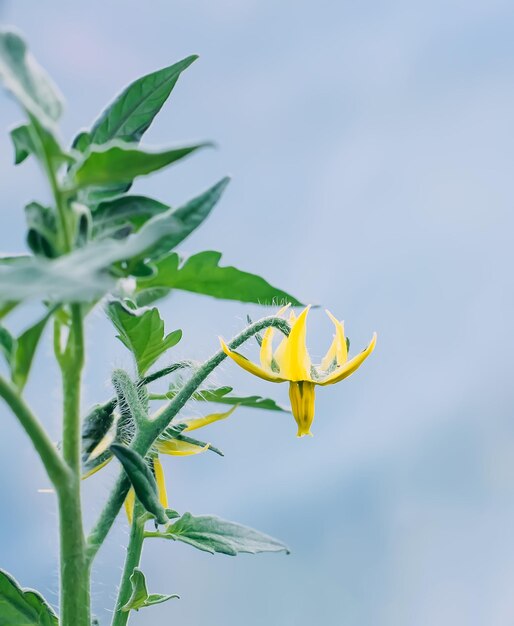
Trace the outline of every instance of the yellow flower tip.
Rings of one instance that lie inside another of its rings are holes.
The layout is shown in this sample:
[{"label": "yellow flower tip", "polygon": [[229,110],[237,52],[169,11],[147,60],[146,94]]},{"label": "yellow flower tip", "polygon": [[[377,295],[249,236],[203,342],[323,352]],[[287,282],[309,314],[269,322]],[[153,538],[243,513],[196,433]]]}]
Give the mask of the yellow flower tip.
[{"label": "yellow flower tip", "polygon": [[287,303],[287,304],[280,308],[276,314],[276,316],[281,316],[290,308],[291,304],[292,303]]},{"label": "yellow flower tip", "polygon": [[297,434],[298,439],[299,438],[303,438],[301,437],[308,436],[312,437],[314,436],[312,432],[310,430],[307,432],[303,432],[299,426]]},{"label": "yellow flower tip", "polygon": [[221,347],[224,353],[228,356],[230,356],[231,351],[230,349],[224,340],[220,335],[218,338],[220,342]]},{"label": "yellow flower tip", "polygon": [[290,382],[289,393],[293,415],[298,426],[297,436],[302,437],[307,435],[312,436],[310,429],[314,418],[315,406],[315,383],[308,381],[301,381],[297,382]]}]

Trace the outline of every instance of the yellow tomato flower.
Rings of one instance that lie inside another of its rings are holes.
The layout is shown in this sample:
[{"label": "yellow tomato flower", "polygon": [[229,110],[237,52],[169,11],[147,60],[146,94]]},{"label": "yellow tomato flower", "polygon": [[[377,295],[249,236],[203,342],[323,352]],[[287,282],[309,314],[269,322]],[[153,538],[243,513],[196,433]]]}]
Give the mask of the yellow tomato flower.
[{"label": "yellow tomato flower", "polygon": [[[242,355],[233,350],[220,338],[221,346],[224,352],[245,370],[269,382],[290,382],[289,393],[293,414],[298,426],[298,436],[311,435],[310,429],[314,418],[315,404],[315,385],[325,386],[336,383],[353,374],[373,351],[376,344],[376,332],[367,347],[359,354],[349,360],[343,322],[336,319],[330,312],[326,311],[335,326],[335,334],[331,346],[319,365],[313,365],[306,346],[306,323],[310,305],[297,317],[292,311],[289,316],[291,327],[289,336],[283,338],[274,352],[272,343],[275,331],[274,327],[269,327],[263,336],[260,353],[260,365],[255,364]],[[278,315],[282,315],[290,305],[279,310]]]}]

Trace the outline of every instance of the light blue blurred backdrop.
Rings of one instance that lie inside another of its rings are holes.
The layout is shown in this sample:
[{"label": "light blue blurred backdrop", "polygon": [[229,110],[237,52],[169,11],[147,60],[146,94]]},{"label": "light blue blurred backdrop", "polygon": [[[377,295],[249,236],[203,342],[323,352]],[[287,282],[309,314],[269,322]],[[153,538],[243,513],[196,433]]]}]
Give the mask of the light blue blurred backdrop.
[{"label": "light blue blurred backdrop", "polygon": [[[176,205],[230,172],[233,182],[208,224],[186,242],[184,250],[220,249],[227,263],[258,272],[305,300],[322,304],[344,319],[355,350],[362,348],[376,329],[380,335],[375,355],[348,382],[319,391],[314,436],[297,441],[292,417],[241,410],[208,433],[227,455],[165,460],[172,504],[180,510],[215,513],[260,528],[290,543],[292,555],[213,557],[181,545],[149,544],[142,563],[153,591],[182,594],[181,601],[145,610],[133,617],[134,626],[158,624],[276,626],[502,626],[514,622],[514,433],[512,365],[514,299],[512,293],[512,186],[514,119],[514,4],[508,1],[282,1],[254,0],[45,2],[13,0],[2,3],[1,21],[19,26],[68,99],[62,130],[68,139],[77,127],[88,125],[107,101],[131,79],[197,51],[202,57],[181,79],[168,105],[148,134],[147,144],[214,138],[219,146],[135,187]],[[0,566],[56,602],[57,581],[54,496],[36,493],[48,482],[15,420],[0,406]],[[185,338],[174,354],[201,359],[216,349],[218,333],[229,336],[243,326],[246,314],[260,315],[258,308],[177,293],[163,306],[169,328],[183,327]],[[23,203],[48,197],[34,162],[14,169],[10,143],[5,131],[0,136],[2,207],[0,249],[5,253],[22,249]],[[99,312],[89,322],[89,357],[84,407],[108,395],[111,367],[132,365]],[[99,557],[95,575],[94,610],[106,625],[128,532],[122,518]],[[29,384],[28,394],[57,440],[59,433],[58,374],[47,366],[51,352],[48,337],[38,356],[40,379]],[[286,387],[267,385],[225,363],[214,379],[241,390],[287,398]],[[331,338],[332,328],[321,308],[311,313],[309,337],[314,355],[320,356]],[[93,520],[112,480],[114,467],[86,484],[87,518]],[[3,128],[22,118],[14,104],[2,96],[0,110]]]}]

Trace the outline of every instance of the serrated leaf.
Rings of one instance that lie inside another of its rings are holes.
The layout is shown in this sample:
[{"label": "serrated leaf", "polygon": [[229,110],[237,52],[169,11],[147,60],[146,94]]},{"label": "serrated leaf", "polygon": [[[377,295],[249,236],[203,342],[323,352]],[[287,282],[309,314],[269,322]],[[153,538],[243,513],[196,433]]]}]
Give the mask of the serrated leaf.
[{"label": "serrated leaf", "polygon": [[131,597],[122,608],[122,611],[136,610],[167,601],[171,599],[179,599],[179,596],[175,594],[171,595],[152,594],[148,594],[146,582],[143,572],[139,568],[135,568],[130,578],[132,589]]},{"label": "serrated leaf", "polygon": [[226,386],[215,389],[208,389],[202,390],[193,395],[193,399],[200,401],[204,401],[229,405],[238,405],[250,408],[254,408],[272,411],[291,412],[288,408],[282,406],[272,399],[259,396],[258,395],[246,396],[230,395],[234,388]]},{"label": "serrated leaf", "polygon": [[219,262],[222,256],[220,252],[212,251],[204,251],[196,254],[184,260],[175,252],[165,256],[154,264],[156,272],[155,276],[148,279],[137,280],[138,304],[144,299],[144,292],[158,289],[161,298],[165,290],[178,289],[203,294],[222,299],[233,300],[263,304],[272,304],[289,302],[294,306],[301,306],[300,302],[289,294],[273,286],[257,275],[242,271],[234,267],[220,267]]},{"label": "serrated leaf", "polygon": [[195,516],[186,512],[180,519],[167,527],[164,536],[168,538],[181,541],[201,550],[213,553],[217,552],[232,556],[242,553],[278,552],[283,551],[289,553],[288,549],[284,544],[270,536],[248,527],[210,515]]},{"label": "serrated leaf", "polygon": [[122,445],[114,443],[110,447],[111,452],[116,456],[122,465],[131,483],[138,498],[145,509],[153,515],[159,523],[163,524],[167,523],[168,519],[165,510],[159,500],[157,485],[154,476],[143,458],[135,451]]},{"label": "serrated leaf", "polygon": [[164,323],[157,308],[148,309],[130,310],[117,300],[108,304],[107,311],[109,317],[115,326],[119,333],[118,337],[133,354],[136,362],[139,375],[143,376],[161,355],[180,341],[183,331],[177,330],[165,336],[164,329]]},{"label": "serrated leaf", "polygon": [[39,342],[45,327],[52,314],[51,310],[38,322],[26,330],[17,338],[16,345],[12,360],[12,379],[19,389],[23,389],[27,381],[34,356]]},{"label": "serrated leaf", "polygon": [[22,589],[14,578],[5,571],[0,570],[0,626],[58,626],[58,618],[52,609],[40,594],[34,590],[26,589]]},{"label": "serrated leaf", "polygon": [[[192,55],[170,66],[141,77],[129,85],[101,115],[92,128],[89,134],[88,143],[102,144],[113,139],[137,142],[148,128],[173,89],[182,71],[186,69],[199,57]],[[82,139],[79,149],[83,149],[86,140]]]},{"label": "serrated leaf", "polygon": [[55,86],[46,73],[39,65],[27,48],[25,43],[17,32],[2,30],[0,34],[0,76],[3,80],[5,86],[17,99],[26,111],[46,125],[51,124],[60,117],[62,110],[62,101]]},{"label": "serrated leaf", "polygon": [[210,144],[205,143],[170,149],[158,152],[147,151],[132,144],[116,140],[102,146],[93,146],[85,153],[84,157],[70,172],[70,178],[71,184],[77,187],[99,187],[121,183],[130,183],[135,177],[147,175],[159,170],[187,156],[193,152]]}]

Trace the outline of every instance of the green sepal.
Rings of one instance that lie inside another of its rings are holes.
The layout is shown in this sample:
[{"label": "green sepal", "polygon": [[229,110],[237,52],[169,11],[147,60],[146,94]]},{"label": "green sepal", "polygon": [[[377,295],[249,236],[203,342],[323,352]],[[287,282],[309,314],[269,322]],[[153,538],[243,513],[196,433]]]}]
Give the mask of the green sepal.
[{"label": "green sepal", "polygon": [[169,426],[159,435],[158,440],[165,441],[176,439],[199,447],[204,448],[208,445],[207,449],[221,456],[225,456],[222,451],[211,444],[202,441],[182,434],[182,432],[187,426],[186,422],[181,424],[172,424]]},{"label": "green sepal", "polygon": [[14,578],[5,571],[0,570],[0,626],[58,626],[58,619],[54,611],[41,595],[36,591],[29,589],[22,589]]},{"label": "green sepal", "polygon": [[113,301],[107,305],[106,309],[108,316],[118,331],[117,337],[133,354],[136,361],[138,372],[140,376],[144,375],[149,368],[169,349],[177,344],[182,336],[182,330],[176,330],[165,336],[164,323],[157,308],[136,310],[130,309],[120,301]]},{"label": "green sepal", "polygon": [[[177,440],[186,442],[187,443],[202,447],[206,447],[207,443],[185,435],[181,434],[175,436]],[[209,443],[209,447],[207,449],[211,451],[220,456],[224,456],[224,453],[218,448]]]},{"label": "green sepal", "polygon": [[164,532],[158,535],[165,538],[181,541],[199,549],[214,554],[215,552],[233,556],[242,553],[278,552],[283,551],[289,554],[289,549],[284,544],[270,536],[248,527],[210,515],[195,516],[186,512],[179,520],[167,526]]},{"label": "green sepal", "polygon": [[125,612],[132,610],[138,611],[139,609],[165,602],[171,599],[179,599],[179,596],[175,594],[170,595],[154,594],[148,594],[145,577],[142,571],[135,567],[131,576],[130,575],[130,580],[132,587],[132,591],[131,596],[121,610]]},{"label": "green sepal", "polygon": [[157,485],[152,472],[143,458],[135,451],[122,445],[114,443],[110,446],[110,450],[118,459],[122,465],[131,483],[138,498],[145,509],[155,517],[158,523],[165,524],[169,521],[165,510],[159,501]]},{"label": "green sepal", "polygon": [[83,420],[82,425],[82,432],[81,436],[82,448],[82,457],[83,463],[87,461],[89,456],[104,437],[112,426],[114,419],[114,410],[117,403],[117,399],[113,399],[101,405],[95,405],[89,412]]}]

